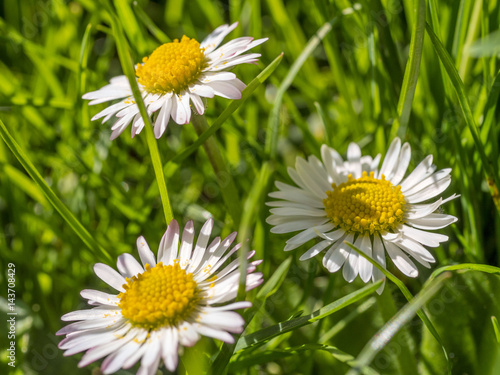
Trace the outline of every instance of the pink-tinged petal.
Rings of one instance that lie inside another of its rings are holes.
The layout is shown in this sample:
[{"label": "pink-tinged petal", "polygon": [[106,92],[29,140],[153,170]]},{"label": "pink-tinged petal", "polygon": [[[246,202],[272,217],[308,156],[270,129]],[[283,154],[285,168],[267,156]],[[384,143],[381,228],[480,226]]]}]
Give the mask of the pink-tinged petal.
[{"label": "pink-tinged petal", "polygon": [[147,263],[148,264],[152,267],[156,266],[156,262],[155,257],[153,253],[150,249],[148,244],[143,236],[140,236],[137,240],[137,246],[139,254],[139,256],[144,267]]},{"label": "pink-tinged petal", "polygon": [[178,249],[179,243],[179,226],[176,220],[172,220],[168,226],[167,230],[161,240],[159,247],[158,258],[158,262],[162,261],[164,265],[170,264],[173,260],[177,258]]}]

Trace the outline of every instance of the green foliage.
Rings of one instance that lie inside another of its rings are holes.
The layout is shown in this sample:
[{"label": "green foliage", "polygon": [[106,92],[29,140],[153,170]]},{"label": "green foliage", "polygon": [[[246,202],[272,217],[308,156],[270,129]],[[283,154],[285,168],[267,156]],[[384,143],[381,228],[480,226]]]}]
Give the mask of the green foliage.
[{"label": "green foliage", "polygon": [[[62,327],[62,314],[86,307],[78,292],[85,288],[107,289],[92,272],[92,265],[101,260],[113,266],[117,255],[128,252],[136,256],[135,239],[142,234],[155,252],[171,211],[181,225],[193,218],[197,232],[208,215],[215,217],[215,234],[224,236],[237,229],[243,252],[255,248],[266,283],[259,290],[238,294],[255,304],[243,314],[248,326],[233,346],[203,339],[181,357],[178,374],[194,374],[211,365],[213,373],[256,374],[329,374],[333,373],[394,374],[445,374],[500,374],[499,282],[500,248],[500,136],[498,102],[500,87],[498,53],[500,1],[364,0],[356,3],[346,0],[287,1],[282,0],[180,1],[14,0],[0,2],[0,159],[0,309],[3,320],[7,311],[7,264],[15,263],[17,320],[16,369],[7,365],[8,336],[0,335],[0,374],[90,374],[97,370],[99,363],[77,369],[79,356],[63,357],[55,332]],[[345,154],[350,141],[358,142],[366,154],[384,153],[396,133],[412,146],[411,168],[430,153],[439,169],[453,167],[452,184],[443,195],[461,194],[442,208],[460,220],[442,231],[451,238],[435,251],[437,262],[434,272],[421,268],[418,279],[409,279],[390,266],[383,295],[373,294],[379,284],[346,283],[340,273],[328,274],[318,257],[305,262],[298,261],[306,245],[288,254],[282,252],[287,236],[271,234],[265,220],[269,213],[265,203],[275,180],[290,182],[286,167],[295,165],[296,156],[317,155],[323,142]],[[127,131],[111,143],[109,125],[89,120],[107,104],[89,107],[81,95],[104,86],[114,75],[133,74],[132,67],[161,44],[186,35],[201,40],[219,24],[240,21],[240,25],[227,39],[245,35],[270,39],[256,50],[263,55],[258,64],[234,68],[239,78],[248,85],[239,101],[216,98],[207,100],[207,129],[199,136],[192,125],[169,124],[165,135],[156,142],[148,128],[132,140]],[[215,173],[204,149],[209,140],[220,151],[220,162],[235,188],[220,188],[221,177]],[[378,331],[389,338],[375,348],[370,344],[380,343]]]}]

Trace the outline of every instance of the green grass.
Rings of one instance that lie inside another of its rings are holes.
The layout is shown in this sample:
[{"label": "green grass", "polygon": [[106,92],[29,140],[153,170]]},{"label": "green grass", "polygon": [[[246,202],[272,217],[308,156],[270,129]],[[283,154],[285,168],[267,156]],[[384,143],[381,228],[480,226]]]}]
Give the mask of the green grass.
[{"label": "green grass", "polygon": [[[246,296],[255,306],[242,314],[249,325],[234,346],[205,338],[182,355],[178,374],[197,374],[210,366],[214,374],[425,374],[500,374],[500,277],[500,134],[498,102],[500,87],[499,41],[500,1],[406,0],[361,0],[349,14],[341,12],[354,4],[347,0],[286,1],[282,0],[138,2],[81,0],[4,0],[0,5],[0,149],[0,308],[2,319],[7,319],[7,264],[15,263],[17,320],[16,369],[7,365],[8,334],[0,335],[0,374],[96,374],[99,362],[78,370],[79,355],[64,358],[54,333],[64,325],[59,319],[66,312],[86,308],[79,290],[106,287],[91,271],[96,261],[113,265],[118,254],[129,252],[136,256],[135,239],[142,234],[155,250],[170,218],[169,207],[181,225],[192,219],[198,231],[209,214],[215,218],[215,233],[224,236],[238,229],[238,241],[250,240],[244,251],[255,248],[266,283]],[[430,271],[421,267],[419,277],[411,280],[389,266],[390,278],[381,297],[373,292],[379,285],[345,282],[340,273],[328,274],[317,257],[305,262],[298,261],[306,245],[288,254],[282,250],[289,236],[271,234],[265,220],[270,213],[264,204],[275,180],[290,182],[286,167],[295,165],[296,156],[318,155],[324,142],[345,155],[349,142],[358,142],[366,155],[384,154],[395,134],[412,144],[411,168],[430,153],[439,169],[453,167],[452,184],[443,195],[460,194],[460,198],[445,204],[444,211],[458,217],[458,222],[440,231],[451,239],[434,250],[438,262]],[[206,117],[208,130],[170,123],[165,134],[157,143],[147,129],[132,140],[127,130],[114,142],[109,141],[110,125],[89,121],[105,104],[90,108],[80,96],[103,86],[112,77],[126,73],[133,78],[132,66],[161,44],[185,35],[201,40],[220,24],[239,21],[240,25],[226,40],[244,35],[270,39],[255,50],[263,55],[257,65],[238,66],[234,71],[248,86],[242,100],[208,99]],[[230,187],[215,173],[206,152],[207,146],[219,150],[217,165],[234,184]]]}]

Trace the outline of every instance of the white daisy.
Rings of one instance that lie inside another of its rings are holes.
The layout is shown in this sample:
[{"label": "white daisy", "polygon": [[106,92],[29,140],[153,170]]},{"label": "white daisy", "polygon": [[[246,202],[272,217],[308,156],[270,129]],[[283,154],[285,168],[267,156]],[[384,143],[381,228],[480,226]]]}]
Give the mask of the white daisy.
[{"label": "white daisy", "polygon": [[411,151],[408,142],[401,146],[400,138],[395,138],[391,144],[380,170],[378,168],[380,157],[361,156],[360,146],[352,142],[347,149],[347,162],[333,149],[325,145],[321,147],[322,162],[314,156],[310,156],[307,161],[299,157],[296,162],[296,169],[288,168],[289,175],[298,187],[276,181],[279,190],[268,195],[281,200],[266,203],[273,207],[267,221],[273,227],[270,232],[279,233],[301,232],[286,241],[285,251],[295,249],[318,236],[320,240],[299,258],[304,261],[324,252],[323,265],[332,273],[343,267],[343,275],[346,281],[351,282],[358,276],[365,282],[382,278],[382,273],[344,242],[350,242],[385,267],[385,251],[405,276],[417,277],[418,269],[409,256],[427,268],[435,259],[425,247],[438,247],[440,243],[448,240],[447,236],[427,231],[443,228],[458,220],[453,216],[436,212],[441,205],[456,196],[425,204],[421,203],[439,195],[451,184],[450,168],[436,171],[436,166],[432,164],[432,155],[428,156],[403,180],[410,161]]},{"label": "white daisy", "polygon": [[[190,101],[198,114],[203,115],[205,108],[202,97],[211,98],[216,95],[230,99],[241,99],[241,92],[246,86],[235,74],[226,70],[236,65],[244,63],[255,63],[261,55],[256,53],[242,54],[264,42],[267,38],[255,40],[251,37],[243,37],[235,39],[217,48],[223,40],[238,24],[237,22],[231,25],[223,25],[214,30],[201,44],[194,39],[183,36],[180,41],[176,39],[157,48],[149,57],[145,57],[142,64],[137,64],[136,69],[137,81],[149,116],[159,111],[154,124],[154,131],[156,138],[161,138],[171,117],[177,124],[189,124],[191,117]],[[117,138],[132,121],[131,137],[140,133],[144,125],[126,76],[119,76],[111,79],[109,84],[96,91],[85,94],[82,98],[90,100],[90,105],[121,99],[118,103],[112,105],[95,115],[92,120],[103,118],[103,123],[115,117],[116,121],[112,126],[111,140]]]},{"label": "white daisy", "polygon": [[[119,272],[100,262],[93,267],[96,275],[120,293],[110,294],[95,290],[83,290],[81,294],[93,308],[69,313],[62,317],[62,321],[77,321],[61,329],[57,334],[67,336],[58,344],[66,356],[86,351],[79,363],[80,368],[106,356],[100,370],[105,374],[132,367],[140,358],[142,363],[137,374],[155,374],[162,359],[169,372],[177,368],[179,346],[193,346],[202,335],[233,343],[234,339],[231,333],[242,333],[244,321],[239,314],[231,310],[251,307],[251,303],[244,301],[223,305],[237,296],[239,278],[238,259],[234,260],[221,270],[221,266],[240,248],[240,243],[229,249],[236,236],[236,231],[223,240],[217,237],[207,246],[214,222],[210,219],[203,226],[194,247],[194,229],[192,220],[185,225],[179,249],[179,226],[175,220],[170,223],[161,241],[156,259],[143,237],[138,238],[137,245],[142,265],[129,253],[118,256],[117,265]],[[252,261],[247,266],[246,289],[250,290],[262,284],[262,273],[253,273],[260,261]],[[253,251],[248,254],[249,259],[254,255]]]}]

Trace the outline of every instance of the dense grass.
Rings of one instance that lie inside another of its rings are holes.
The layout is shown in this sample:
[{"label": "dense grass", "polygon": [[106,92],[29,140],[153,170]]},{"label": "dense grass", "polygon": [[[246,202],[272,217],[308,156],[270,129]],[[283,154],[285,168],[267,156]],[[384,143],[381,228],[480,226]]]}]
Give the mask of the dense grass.
[{"label": "dense grass", "polygon": [[[13,374],[97,374],[98,363],[77,370],[78,356],[65,358],[56,346],[63,313],[85,307],[79,291],[85,288],[106,288],[92,272],[92,265],[99,261],[113,265],[118,254],[129,252],[136,256],[135,239],[142,234],[155,250],[167,225],[144,131],[132,140],[127,130],[114,142],[109,141],[110,127],[89,120],[99,110],[80,99],[83,93],[102,87],[110,78],[124,73],[118,52],[126,40],[134,64],[163,43],[186,34],[199,40],[223,23],[241,22],[228,39],[245,35],[270,38],[257,51],[263,54],[258,65],[239,66],[234,70],[247,85],[268,66],[266,73],[250,86],[244,102],[208,99],[206,118],[213,130],[227,170],[216,175],[192,125],[181,126],[171,123],[158,145],[174,216],[182,225],[192,218],[198,231],[207,217],[214,216],[217,234],[227,235],[236,229],[264,261],[260,268],[269,284],[246,295],[257,306],[245,315],[251,322],[235,348],[207,338],[184,354],[178,372],[193,374],[210,365],[215,373],[268,374],[338,374],[355,371],[354,358],[371,367],[362,370],[367,374],[445,374],[500,374],[500,338],[491,317],[499,317],[500,209],[499,114],[497,108],[500,85],[498,56],[500,2],[496,1],[410,0],[363,0],[355,5],[356,12],[341,12],[354,4],[346,0],[286,1],[280,0],[135,2],[119,0],[109,3],[91,0],[68,1],[3,0],[0,10],[0,119],[2,123],[0,149],[0,249],[1,311],[7,311],[7,263],[16,264],[17,368],[7,366],[7,334],[1,333],[0,373]],[[421,269],[418,279],[407,279],[394,268],[389,268],[403,283],[388,282],[381,297],[359,280],[347,285],[340,273],[328,274],[317,257],[304,263],[297,260],[306,247],[290,253],[282,252],[287,235],[272,235],[264,219],[269,215],[265,202],[275,180],[291,182],[285,167],[295,165],[296,156],[318,155],[323,142],[345,154],[349,142],[358,142],[366,154],[384,153],[395,134],[412,144],[412,168],[425,156],[431,153],[438,168],[453,167],[453,183],[442,196],[462,195],[444,207],[460,220],[443,231],[451,240],[435,250],[438,268],[457,265],[451,272],[429,279],[433,270]],[[397,335],[378,350],[365,346],[393,316]],[[234,180],[237,196],[224,199],[229,181]],[[277,323],[289,321],[288,331]],[[419,296],[404,308],[412,294]]]}]

